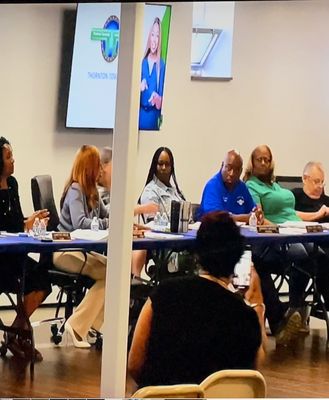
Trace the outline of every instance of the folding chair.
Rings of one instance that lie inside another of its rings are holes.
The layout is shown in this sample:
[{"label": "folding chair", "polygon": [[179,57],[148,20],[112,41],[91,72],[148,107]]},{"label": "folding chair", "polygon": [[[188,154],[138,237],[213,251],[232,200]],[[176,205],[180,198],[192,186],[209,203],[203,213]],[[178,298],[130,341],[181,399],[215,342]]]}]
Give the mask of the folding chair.
[{"label": "folding chair", "polygon": [[222,370],[214,373],[201,382],[200,386],[204,393],[205,398],[266,398],[266,383],[262,374],[255,370]]},{"label": "folding chair", "polygon": [[195,384],[179,384],[177,385],[170,385],[154,386],[150,386],[144,387],[136,391],[130,398],[203,398],[205,397],[202,389],[199,385]]}]

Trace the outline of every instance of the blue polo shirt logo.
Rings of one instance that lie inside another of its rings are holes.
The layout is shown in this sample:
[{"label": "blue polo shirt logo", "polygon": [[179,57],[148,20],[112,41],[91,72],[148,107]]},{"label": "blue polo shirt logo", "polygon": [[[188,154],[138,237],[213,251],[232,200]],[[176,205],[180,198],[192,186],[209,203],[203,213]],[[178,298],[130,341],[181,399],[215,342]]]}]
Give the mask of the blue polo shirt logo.
[{"label": "blue polo shirt logo", "polygon": [[240,195],[237,199],[237,202],[239,206],[243,206],[245,202],[244,198],[241,196]]}]

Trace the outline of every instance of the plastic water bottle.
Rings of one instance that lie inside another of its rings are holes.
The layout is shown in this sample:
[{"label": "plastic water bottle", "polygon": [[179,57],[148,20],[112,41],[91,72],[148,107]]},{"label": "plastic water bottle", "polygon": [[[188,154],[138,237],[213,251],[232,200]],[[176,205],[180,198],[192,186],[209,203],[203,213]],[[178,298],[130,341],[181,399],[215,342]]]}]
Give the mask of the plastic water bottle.
[{"label": "plastic water bottle", "polygon": [[249,219],[249,226],[254,229],[256,228],[257,224],[258,220],[257,222],[257,217],[254,211],[252,211],[250,216]]},{"label": "plastic water bottle", "polygon": [[164,232],[168,230],[168,224],[169,222],[168,217],[166,213],[163,213],[161,217],[161,231],[165,231]]},{"label": "plastic water bottle", "polygon": [[161,216],[160,212],[158,211],[155,215],[154,219],[153,223],[154,221],[153,229],[156,230],[160,230]]},{"label": "plastic water bottle", "polygon": [[34,237],[38,237],[40,234],[40,221],[38,217],[36,218],[35,218],[32,228],[33,233]]},{"label": "plastic water bottle", "polygon": [[41,219],[39,225],[39,235],[42,237],[46,236],[47,232],[47,229],[46,224],[44,220],[45,219]]},{"label": "plastic water bottle", "polygon": [[98,231],[99,229],[99,222],[97,217],[95,217],[97,216],[93,217],[91,224],[91,230],[94,231]]}]

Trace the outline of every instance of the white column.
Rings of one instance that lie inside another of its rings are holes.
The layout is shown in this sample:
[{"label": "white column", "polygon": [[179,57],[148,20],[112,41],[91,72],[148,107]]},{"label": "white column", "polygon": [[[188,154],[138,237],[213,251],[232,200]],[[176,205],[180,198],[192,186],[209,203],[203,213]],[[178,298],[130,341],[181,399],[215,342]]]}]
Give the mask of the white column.
[{"label": "white column", "polygon": [[142,49],[141,48],[144,4],[128,3],[122,3],[121,7],[120,30],[120,46],[119,53],[115,125],[113,139],[113,169],[111,195],[110,220],[110,229],[108,249],[108,259],[105,304],[105,318],[103,330],[104,336],[101,379],[101,397],[124,398],[125,394],[127,347],[131,262],[133,209],[136,202],[134,186],[137,154],[138,122]]}]

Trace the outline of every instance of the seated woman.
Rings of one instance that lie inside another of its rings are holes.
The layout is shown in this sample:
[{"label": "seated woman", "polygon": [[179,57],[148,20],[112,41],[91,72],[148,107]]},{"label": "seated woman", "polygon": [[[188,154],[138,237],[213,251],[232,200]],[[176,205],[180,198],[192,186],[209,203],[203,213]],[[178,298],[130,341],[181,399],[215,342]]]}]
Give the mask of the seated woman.
[{"label": "seated woman", "polygon": [[[24,262],[26,262],[25,289],[23,305],[23,310],[18,309],[16,318],[11,326],[15,328],[28,329],[28,319],[36,309],[45,299],[51,291],[47,270],[44,268],[38,268],[38,263],[32,259],[28,257],[24,260],[25,255],[19,253],[15,254],[10,253],[8,254],[0,254],[1,273],[0,292],[10,292],[17,293],[18,289],[17,284],[17,280],[21,275],[21,269]],[[17,180],[11,175],[14,173],[14,161],[12,148],[8,140],[0,136],[0,230],[10,232],[19,232],[28,231],[32,228],[35,218],[43,219],[48,217],[48,210],[40,210],[35,212],[29,217],[24,219],[20,203]],[[31,358],[32,354],[32,346],[30,341],[12,333],[8,333],[4,335],[4,345],[11,351],[14,356],[22,358]],[[35,349],[35,360],[40,361],[43,359],[41,353]]]},{"label": "seated woman", "polygon": [[[303,306],[303,297],[309,278],[294,268],[290,270],[289,293],[289,300],[290,310],[286,315],[286,309],[279,299],[278,294],[271,277],[271,273],[283,273],[281,246],[273,246],[264,258],[260,256],[263,251],[262,247],[258,248],[254,260],[256,269],[261,279],[264,298],[267,309],[267,316],[272,333],[277,334],[278,343],[286,344],[298,334],[300,327],[296,318],[294,323],[289,322],[286,318],[292,316],[296,310],[300,312]],[[295,201],[293,193],[289,190],[283,188],[274,181],[274,164],[271,150],[268,146],[263,145],[255,148],[252,153],[244,176],[247,186],[255,202],[263,211],[265,219],[271,223],[278,224],[286,221],[313,220],[317,219],[321,213],[325,213],[325,208],[313,213],[300,213],[294,209]],[[311,260],[309,255],[314,248],[311,244],[290,244],[287,253],[287,258],[306,271],[311,268],[313,262],[318,260]],[[320,290],[327,302],[329,298],[328,293],[329,275],[324,271],[328,268],[320,268],[324,274],[319,285]],[[287,330],[281,329],[287,327]]]},{"label": "seated woman", "polygon": [[[75,158],[70,176],[65,186],[60,203],[61,210],[60,215],[60,222],[58,227],[60,231],[72,231],[76,229],[90,229],[93,217],[97,216],[100,229],[107,229],[109,225],[108,214],[107,210],[99,196],[97,188],[97,181],[101,168],[99,151],[95,146],[83,145],[78,151]],[[103,323],[105,288],[106,265],[107,261],[106,256],[95,252],[88,253],[86,263],[81,252],[59,252],[54,254],[54,263],[56,267],[65,271],[84,274],[91,277],[95,282],[72,315],[66,322],[65,331],[72,336],[74,347],[89,348],[90,346],[86,339],[89,329],[100,330]]]},{"label": "seated woman", "polygon": [[175,278],[162,281],[154,290],[144,306],[138,319],[128,360],[128,370],[139,386],[191,383],[197,384],[213,372],[224,369],[255,369],[263,359],[265,354],[264,306],[258,276],[252,268],[250,287],[244,296],[248,305],[240,294],[234,292],[231,285],[235,266],[244,251],[244,240],[238,227],[227,212],[215,211],[204,215],[196,240],[196,250],[202,270],[198,276]]},{"label": "seated woman", "polygon": [[[161,213],[165,212],[168,215],[170,215],[171,200],[183,201],[185,198],[178,185],[175,173],[174,158],[170,149],[166,147],[159,147],[154,154],[151,163],[145,186],[139,200],[142,207],[152,203],[157,205]],[[147,254],[146,250],[133,251],[132,268],[132,274],[136,276],[140,276],[141,271],[145,263]],[[153,213],[144,214],[145,223],[154,220],[155,212]]]}]

